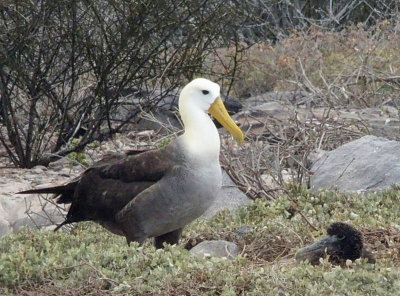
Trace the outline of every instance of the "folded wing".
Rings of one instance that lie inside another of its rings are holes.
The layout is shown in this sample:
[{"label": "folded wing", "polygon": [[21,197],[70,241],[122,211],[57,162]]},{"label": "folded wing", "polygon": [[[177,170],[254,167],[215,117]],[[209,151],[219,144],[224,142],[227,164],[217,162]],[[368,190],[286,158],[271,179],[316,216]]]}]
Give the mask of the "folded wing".
[{"label": "folded wing", "polygon": [[162,149],[143,151],[130,151],[126,153],[116,153],[108,154],[89,168],[79,177],[64,185],[36,189],[20,192],[21,194],[42,193],[54,193],[58,203],[71,203],[66,219],[58,228],[63,225],[75,222],[86,221],[96,221],[115,233],[122,234],[118,224],[115,219],[116,214],[122,209],[140,193],[162,179],[167,173],[169,169],[175,165],[174,158],[169,152],[169,149]]}]

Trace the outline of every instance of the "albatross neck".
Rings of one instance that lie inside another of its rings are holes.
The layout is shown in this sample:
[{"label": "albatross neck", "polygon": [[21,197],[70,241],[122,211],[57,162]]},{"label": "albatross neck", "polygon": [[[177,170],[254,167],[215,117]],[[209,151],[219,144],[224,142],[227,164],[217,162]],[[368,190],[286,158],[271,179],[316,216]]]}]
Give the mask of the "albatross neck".
[{"label": "albatross neck", "polygon": [[191,108],[189,113],[186,108],[180,108],[180,112],[183,123],[185,132],[181,137],[183,144],[190,155],[195,157],[202,161],[219,161],[220,140],[217,128],[207,113],[197,108]]}]

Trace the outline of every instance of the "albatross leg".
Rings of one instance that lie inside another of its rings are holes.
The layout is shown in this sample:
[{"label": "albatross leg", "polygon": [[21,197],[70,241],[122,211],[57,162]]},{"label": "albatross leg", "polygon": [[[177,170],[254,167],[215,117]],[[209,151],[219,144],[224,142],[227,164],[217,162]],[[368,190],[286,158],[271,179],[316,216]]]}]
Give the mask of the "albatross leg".
[{"label": "albatross leg", "polygon": [[124,229],[124,225],[122,225],[122,232],[126,239],[129,247],[132,241],[133,242],[138,242],[140,246],[141,245],[142,245],[145,240],[146,240],[147,236],[144,232],[133,226],[128,229]]},{"label": "albatross leg", "polygon": [[163,248],[163,244],[164,242],[170,244],[170,245],[177,244],[181,235],[183,228],[181,228],[174,231],[158,236],[154,238],[154,245],[157,249],[162,248]]}]

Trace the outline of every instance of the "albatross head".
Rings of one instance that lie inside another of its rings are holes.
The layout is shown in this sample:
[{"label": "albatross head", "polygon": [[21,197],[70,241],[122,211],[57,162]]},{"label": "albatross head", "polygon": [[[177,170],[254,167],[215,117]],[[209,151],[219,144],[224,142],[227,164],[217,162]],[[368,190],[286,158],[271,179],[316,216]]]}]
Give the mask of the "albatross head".
[{"label": "albatross head", "polygon": [[[207,79],[201,78],[197,78],[192,81],[183,88],[180,95],[179,104],[179,108],[182,119],[185,126],[185,131],[190,133],[192,129],[199,130],[206,130],[208,124],[210,126],[210,120],[207,121],[203,115],[210,114],[225,128],[226,128],[239,143],[243,142],[244,137],[242,132],[229,115],[220,97],[220,89],[219,85]],[[214,130],[215,128],[214,124],[211,123]]]}]

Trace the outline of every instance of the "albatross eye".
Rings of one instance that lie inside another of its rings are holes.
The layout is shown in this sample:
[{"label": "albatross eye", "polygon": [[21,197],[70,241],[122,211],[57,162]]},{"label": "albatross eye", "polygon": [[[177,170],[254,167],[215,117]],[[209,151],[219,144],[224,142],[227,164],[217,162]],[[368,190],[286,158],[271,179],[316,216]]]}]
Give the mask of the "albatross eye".
[{"label": "albatross eye", "polygon": [[202,93],[205,95],[209,94],[209,91],[207,90],[202,90]]}]

